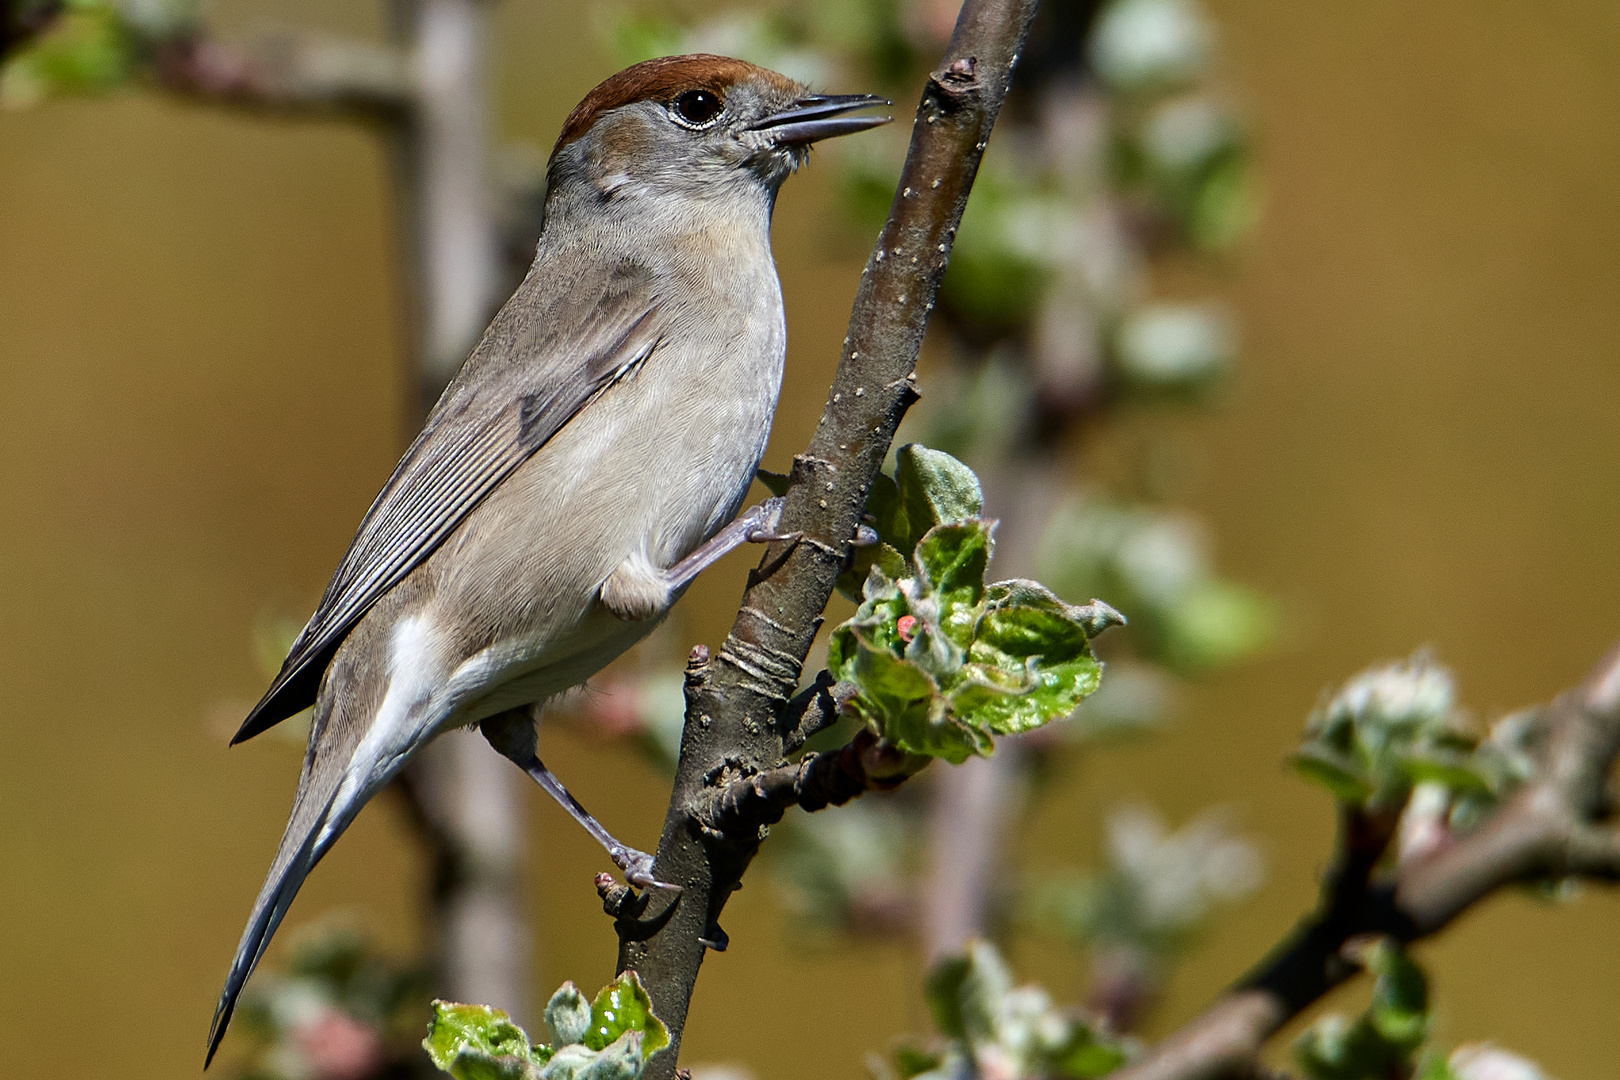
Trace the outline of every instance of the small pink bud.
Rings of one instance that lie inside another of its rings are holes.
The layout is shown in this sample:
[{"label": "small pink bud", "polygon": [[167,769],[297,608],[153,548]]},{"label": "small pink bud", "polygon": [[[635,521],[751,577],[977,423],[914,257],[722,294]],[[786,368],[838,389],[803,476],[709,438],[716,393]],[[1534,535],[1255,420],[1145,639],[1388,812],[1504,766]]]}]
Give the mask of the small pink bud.
[{"label": "small pink bud", "polygon": [[904,615],[897,620],[897,631],[901,639],[908,643],[912,641],[916,633],[917,617],[910,615]]},{"label": "small pink bud", "polygon": [[387,1055],[379,1035],[375,1029],[338,1011],[327,1009],[314,1018],[297,1026],[292,1035],[317,1080],[363,1080],[378,1073],[386,1062]]}]

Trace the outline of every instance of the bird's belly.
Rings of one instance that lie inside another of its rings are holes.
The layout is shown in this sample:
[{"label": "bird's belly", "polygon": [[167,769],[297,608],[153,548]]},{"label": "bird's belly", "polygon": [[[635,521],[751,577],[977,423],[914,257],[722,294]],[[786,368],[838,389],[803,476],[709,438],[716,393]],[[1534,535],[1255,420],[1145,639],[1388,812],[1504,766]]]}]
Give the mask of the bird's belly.
[{"label": "bird's belly", "polygon": [[[594,401],[489,496],[434,557],[433,620],[452,634],[459,665],[452,680],[457,700],[455,723],[467,723],[517,705],[540,701],[587,679],[652,629],[658,618],[629,622],[616,618],[597,601],[602,583],[624,560],[639,556],[661,570],[672,566],[731,519],[743,500],[766,443],[780,381],[780,332],[759,341],[730,341],[730,349],[702,349],[702,355],[655,355],[639,375]],[[772,351],[765,364],[737,356],[734,372],[726,362],[740,346]]]}]

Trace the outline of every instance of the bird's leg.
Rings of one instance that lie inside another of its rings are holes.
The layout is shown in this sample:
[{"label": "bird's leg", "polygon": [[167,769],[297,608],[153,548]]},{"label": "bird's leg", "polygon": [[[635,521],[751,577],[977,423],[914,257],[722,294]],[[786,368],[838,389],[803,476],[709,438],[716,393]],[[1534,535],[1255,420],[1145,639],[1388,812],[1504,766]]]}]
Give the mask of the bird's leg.
[{"label": "bird's leg", "polygon": [[[643,555],[634,555],[621,563],[600,587],[599,598],[606,608],[622,620],[638,621],[661,615],[668,609],[674,593],[722,557],[743,544],[797,539],[801,534],[779,532],[784,497],[773,497],[751,508],[669,569],[660,570],[651,565]],[[869,525],[861,523],[851,544],[857,547],[879,543],[878,533]]]},{"label": "bird's leg", "polygon": [[672,591],[685,585],[702,571],[744,543],[764,543],[779,540],[795,539],[798,534],[780,534],[778,530],[785,498],[779,496],[768,499],[749,509],[664,573],[664,579]]},{"label": "bird's leg", "polygon": [[654,856],[621,843],[599,823],[549,770],[536,755],[530,755],[527,763],[521,767],[548,793],[594,838],[603,846],[615,864],[625,874],[627,882],[642,888],[658,888],[679,892],[679,886],[657,880],[652,874]]},{"label": "bird's leg", "polygon": [[537,738],[534,719],[528,709],[514,709],[482,721],[479,728],[494,748],[525,771],[577,822],[604,848],[630,884],[643,888],[658,888],[680,892],[679,886],[659,881],[652,874],[654,856],[621,843],[583,807],[537,756]]}]

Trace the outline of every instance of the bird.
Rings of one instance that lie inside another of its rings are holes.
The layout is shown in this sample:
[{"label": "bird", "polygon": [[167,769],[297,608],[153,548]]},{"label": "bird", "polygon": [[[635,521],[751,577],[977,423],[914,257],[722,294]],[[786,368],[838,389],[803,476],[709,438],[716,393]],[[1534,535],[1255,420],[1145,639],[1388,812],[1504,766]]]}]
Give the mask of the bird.
[{"label": "bird", "polygon": [[532,266],[445,390],[376,499],[277,676],[231,742],[238,743],[313,705],[310,735],[288,823],[235,954],[209,1032],[206,1068],[220,1045],[241,992],[306,877],[371,797],[434,737],[472,726],[562,803],[602,843],[633,885],[656,887],[651,856],[620,843],[582,809],[537,757],[537,719],[546,701],[583,682],[652,630],[697,573],[740,543],[778,538],[781,499],[771,499],[738,516],[765,449],[781,386],[786,350],[785,313],[768,234],[778,189],[819,140],[873,128],[892,119],[868,110],[892,103],[869,94],[826,95],[779,73],[734,58],[695,53],[640,62],[596,85],[567,117],[549,160],[543,222]]}]

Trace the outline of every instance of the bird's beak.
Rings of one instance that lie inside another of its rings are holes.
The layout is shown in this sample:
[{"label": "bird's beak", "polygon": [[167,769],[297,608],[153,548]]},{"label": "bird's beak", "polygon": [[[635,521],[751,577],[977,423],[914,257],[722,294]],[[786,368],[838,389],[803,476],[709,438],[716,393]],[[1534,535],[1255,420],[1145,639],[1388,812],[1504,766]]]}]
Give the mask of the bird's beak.
[{"label": "bird's beak", "polygon": [[749,130],[766,132],[777,145],[805,145],[828,138],[867,130],[890,122],[893,117],[886,115],[850,117],[843,114],[868,107],[893,105],[891,101],[875,95],[858,94],[854,95],[816,95],[801,99],[787,109],[769,115],[749,126]]}]

